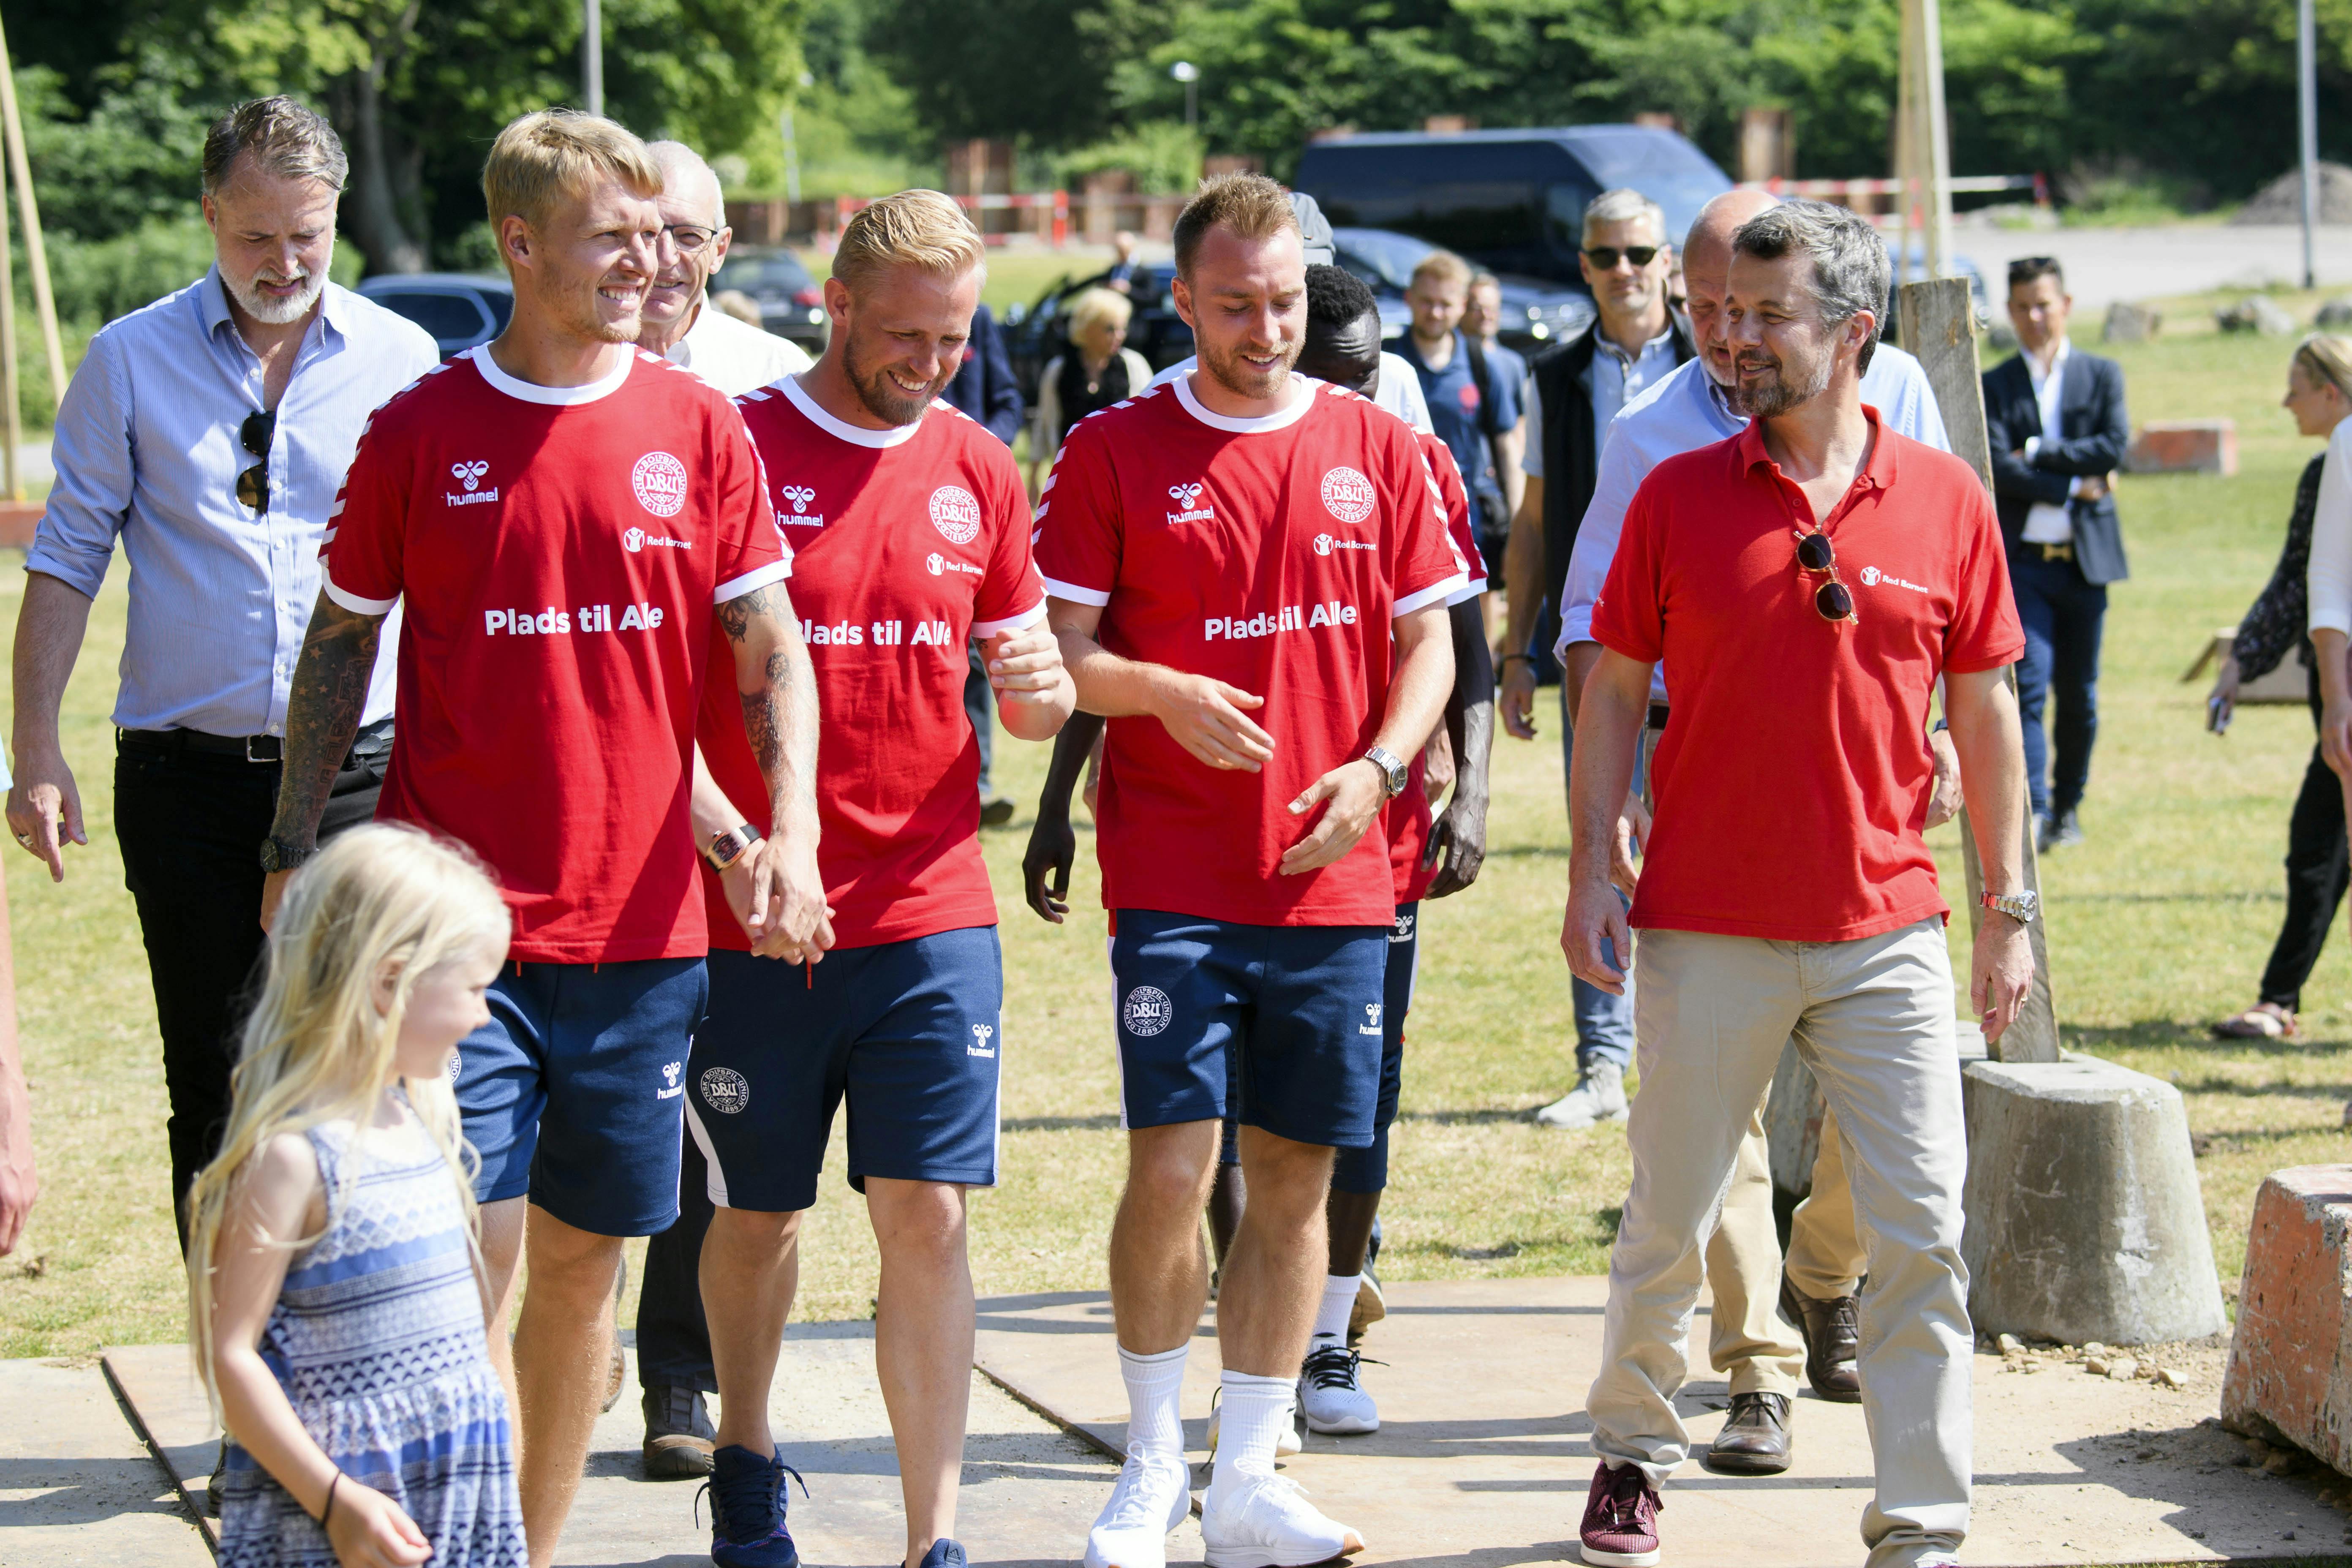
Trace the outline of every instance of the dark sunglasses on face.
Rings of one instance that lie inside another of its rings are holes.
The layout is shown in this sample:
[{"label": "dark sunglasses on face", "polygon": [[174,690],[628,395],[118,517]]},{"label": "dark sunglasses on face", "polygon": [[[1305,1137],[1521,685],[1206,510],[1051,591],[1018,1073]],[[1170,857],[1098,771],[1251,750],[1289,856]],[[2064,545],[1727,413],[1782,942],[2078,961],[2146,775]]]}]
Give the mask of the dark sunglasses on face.
[{"label": "dark sunglasses on face", "polygon": [[249,414],[240,426],[240,441],[246,451],[259,460],[238,475],[234,488],[237,500],[265,516],[268,508],[268,457],[273,438],[276,415],[274,410]]},{"label": "dark sunglasses on face", "polygon": [[1638,246],[1622,248],[1602,247],[1586,248],[1581,252],[1597,270],[1608,271],[1615,269],[1621,256],[1635,268],[1646,267],[1655,258],[1661,247]]},{"label": "dark sunglasses on face", "polygon": [[1828,579],[1814,594],[1814,605],[1822,618],[1831,622],[1859,622],[1852,595],[1838,576],[1833,545],[1826,533],[1798,531],[1796,555],[1800,567],[1809,573],[1827,574]]}]

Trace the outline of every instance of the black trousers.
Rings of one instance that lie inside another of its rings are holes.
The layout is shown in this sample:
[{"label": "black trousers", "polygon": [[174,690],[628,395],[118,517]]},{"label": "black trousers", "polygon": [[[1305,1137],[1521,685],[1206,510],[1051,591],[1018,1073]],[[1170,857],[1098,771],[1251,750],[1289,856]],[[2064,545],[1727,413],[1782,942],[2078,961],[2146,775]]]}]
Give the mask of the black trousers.
[{"label": "black trousers", "polygon": [[[185,1245],[184,1201],[193,1180],[215,1154],[230,1107],[230,1075],[239,1050],[237,1037],[261,979],[264,937],[258,923],[264,877],[257,857],[274,816],[281,767],[236,757],[156,747],[128,737],[119,740],[115,778],[116,825],[128,888],[134,898],[154,989],[170,1110],[167,1130],[175,1219]],[[387,758],[346,761],[321,825],[321,839],[373,818]]]},{"label": "black trousers", "polygon": [[[2298,1012],[2300,991],[2320,956],[2327,933],[2352,882],[2352,840],[2348,840],[2341,783],[2315,746],[2291,817],[2286,858],[2287,896],[2284,921],[2261,983],[2261,1000]],[[2315,669],[2310,679],[2309,700],[2315,722],[2321,711]]]},{"label": "black trousers", "polygon": [[699,1293],[698,1266],[702,1245],[715,1211],[707,1186],[707,1163],[689,1129],[684,1138],[677,1222],[649,1239],[636,1321],[636,1352],[642,1388],[685,1387],[714,1394],[718,1389],[708,1326]]}]

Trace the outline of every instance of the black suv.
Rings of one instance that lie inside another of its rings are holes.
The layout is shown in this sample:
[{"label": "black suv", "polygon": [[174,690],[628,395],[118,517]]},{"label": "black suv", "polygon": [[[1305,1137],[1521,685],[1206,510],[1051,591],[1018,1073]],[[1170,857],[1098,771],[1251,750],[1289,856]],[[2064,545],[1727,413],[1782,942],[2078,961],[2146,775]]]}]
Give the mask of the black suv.
[{"label": "black suv", "polygon": [[1389,133],[1356,134],[1312,143],[1303,153],[1294,186],[1315,197],[1334,226],[1395,230],[1445,247],[1494,272],[1584,289],[1578,263],[1583,208],[1601,191],[1622,186],[1639,190],[1664,208],[1668,237],[1678,242],[1701,205],[1733,184],[1706,155],[1675,131],[1632,125],[1587,125],[1563,128],[1474,132],[1456,134]]},{"label": "black suv", "polygon": [[757,250],[734,249],[708,283],[709,294],[733,289],[751,297],[759,309],[762,328],[795,342],[814,357],[821,356],[830,332],[821,285],[799,258],[788,249]]},{"label": "black suv", "polygon": [[[1336,263],[1371,287],[1381,311],[1384,339],[1394,340],[1411,329],[1411,310],[1404,299],[1413,268],[1438,247],[1423,239],[1391,231],[1341,226],[1334,230]],[[1505,345],[1527,355],[1582,331],[1596,312],[1591,296],[1548,280],[1498,274],[1501,320],[1497,334]]]}]

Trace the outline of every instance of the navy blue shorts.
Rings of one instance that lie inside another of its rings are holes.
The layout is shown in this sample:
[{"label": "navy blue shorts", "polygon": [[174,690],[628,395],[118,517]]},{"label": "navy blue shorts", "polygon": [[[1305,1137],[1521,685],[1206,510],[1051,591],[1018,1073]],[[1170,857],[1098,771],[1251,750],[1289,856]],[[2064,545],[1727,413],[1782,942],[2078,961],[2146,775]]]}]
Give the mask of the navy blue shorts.
[{"label": "navy blue shorts", "polygon": [[702,959],[683,958],[600,963],[509,963],[488,991],[490,1022],[459,1044],[456,1089],[465,1132],[482,1160],[476,1196],[484,1204],[523,1195],[568,1225],[597,1235],[636,1237],[666,1229],[676,1220],[686,1062],[709,990]]},{"label": "navy blue shorts", "polygon": [[767,1213],[794,1212],[813,1206],[835,1111],[848,1098],[848,1180],[859,1193],[869,1177],[988,1186],[996,1183],[1003,979],[997,929],[984,925],[863,948],[836,949],[810,967],[720,949],[709,953],[710,1005],[689,1065],[688,1125],[709,1162],[709,1196],[717,1206]]},{"label": "navy blue shorts", "polygon": [[1133,1129],[1218,1120],[1231,1112],[1238,1121],[1300,1143],[1360,1148],[1371,1142],[1378,1096],[1385,1005],[1383,984],[1389,928],[1378,926],[1261,926],[1151,910],[1117,910],[1111,952],[1122,1080],[1121,1125]]},{"label": "navy blue shorts", "polygon": [[1331,1186],[1338,1191],[1367,1194],[1383,1192],[1388,1183],[1389,1133],[1398,1113],[1405,1023],[1411,1005],[1417,970],[1418,902],[1397,905],[1394,928],[1388,940],[1384,988],[1383,1038],[1373,1142],[1364,1149],[1341,1149],[1335,1157]]}]

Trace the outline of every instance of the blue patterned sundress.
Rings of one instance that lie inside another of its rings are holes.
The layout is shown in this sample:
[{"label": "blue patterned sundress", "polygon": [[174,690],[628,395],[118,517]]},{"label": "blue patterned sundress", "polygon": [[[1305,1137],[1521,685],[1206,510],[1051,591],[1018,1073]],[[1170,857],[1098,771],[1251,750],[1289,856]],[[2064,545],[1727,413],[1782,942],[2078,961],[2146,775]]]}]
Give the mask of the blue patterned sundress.
[{"label": "blue patterned sundress", "polygon": [[[328,1221],[320,1240],[294,1255],[258,1347],[305,1429],[344,1473],[337,1506],[357,1482],[384,1493],[401,1505],[433,1546],[432,1568],[528,1568],[507,1399],[488,1360],[482,1303],[467,1243],[458,1190],[451,1172],[396,1090],[404,1119],[398,1129],[369,1129],[355,1155],[352,1124],[333,1122],[309,1131],[327,1192]],[[336,1558],[325,1533],[251,1456],[232,1441],[227,1447],[221,1503],[220,1568],[334,1568]]]}]

